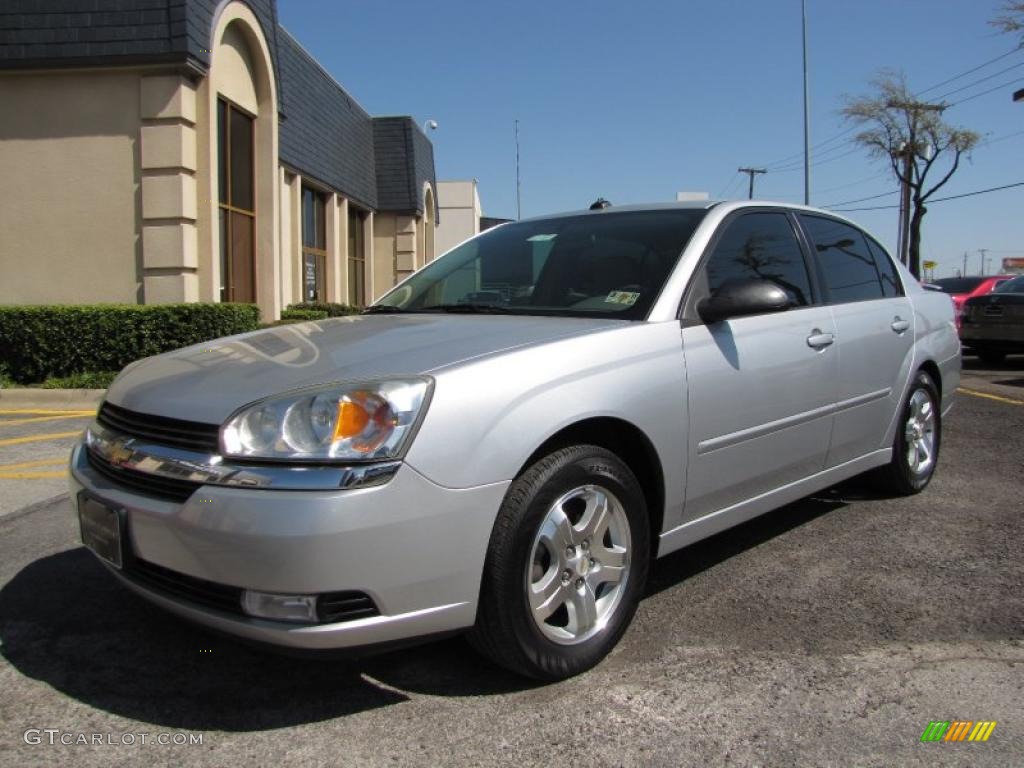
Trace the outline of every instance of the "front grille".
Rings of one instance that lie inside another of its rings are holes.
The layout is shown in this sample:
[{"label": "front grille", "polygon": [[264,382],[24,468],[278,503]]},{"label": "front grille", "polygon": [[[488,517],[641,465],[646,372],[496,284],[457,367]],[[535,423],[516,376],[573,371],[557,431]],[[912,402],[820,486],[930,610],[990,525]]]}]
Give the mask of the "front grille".
[{"label": "front grille", "polygon": [[[189,576],[134,556],[127,560],[124,571],[138,583],[157,592],[195,604],[238,615],[245,615],[241,607],[243,589]],[[318,623],[339,623],[379,615],[379,611],[371,598],[363,592],[347,591],[321,594],[317,601]]]},{"label": "front grille", "polygon": [[165,477],[116,466],[92,450],[87,450],[86,455],[91,468],[117,486],[127,488],[145,495],[172,501],[185,501],[202,485],[192,481]]},{"label": "front grille", "polygon": [[155,442],[160,444],[211,453],[217,453],[219,449],[219,426],[208,424],[136,412],[104,402],[99,411],[97,421],[102,425],[123,434]]},{"label": "front grille", "polygon": [[350,621],[379,615],[379,611],[372,599],[364,593],[355,591],[346,591],[344,592],[327,593],[319,596],[317,604],[318,617],[321,623],[336,623]]}]

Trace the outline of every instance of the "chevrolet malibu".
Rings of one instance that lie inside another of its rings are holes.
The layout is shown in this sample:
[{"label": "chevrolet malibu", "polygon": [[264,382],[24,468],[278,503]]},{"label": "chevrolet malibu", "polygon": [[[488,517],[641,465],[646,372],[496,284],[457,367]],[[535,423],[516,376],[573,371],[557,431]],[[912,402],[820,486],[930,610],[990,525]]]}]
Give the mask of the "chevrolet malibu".
[{"label": "chevrolet malibu", "polygon": [[608,208],[506,224],[467,241],[409,277],[358,316],[266,329],[143,359],[121,372],[71,459],[71,484],[83,541],[128,588],[185,619],[253,641],[310,650],[362,647],[466,630],[478,651],[518,673],[552,681],[596,665],[621,639],[638,605],[652,560],[865,471],[895,494],[916,494],[930,482],[939,454],[942,418],[951,407],[960,372],[960,351],[949,297],[925,291],[869,234],[843,218],[816,209],[754,202]]}]

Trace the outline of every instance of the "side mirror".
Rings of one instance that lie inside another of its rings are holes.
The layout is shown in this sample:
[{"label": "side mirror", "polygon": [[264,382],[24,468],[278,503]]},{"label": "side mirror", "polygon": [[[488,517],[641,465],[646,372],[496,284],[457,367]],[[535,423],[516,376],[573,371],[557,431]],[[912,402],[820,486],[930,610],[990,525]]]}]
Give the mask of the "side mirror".
[{"label": "side mirror", "polygon": [[724,284],[711,296],[703,299],[697,304],[697,310],[702,320],[709,324],[719,322],[728,318],[784,311],[792,307],[792,299],[779,285],[767,280],[750,279],[730,281]]}]

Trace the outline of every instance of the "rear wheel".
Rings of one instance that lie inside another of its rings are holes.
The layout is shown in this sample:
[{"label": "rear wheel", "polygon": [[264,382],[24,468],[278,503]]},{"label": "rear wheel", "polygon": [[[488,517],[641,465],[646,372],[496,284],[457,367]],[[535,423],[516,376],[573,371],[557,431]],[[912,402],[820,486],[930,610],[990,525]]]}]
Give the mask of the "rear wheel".
[{"label": "rear wheel", "polygon": [[890,463],[876,471],[875,479],[882,490],[904,495],[916,494],[924,489],[932,478],[938,458],[941,441],[941,417],[939,411],[940,397],[935,383],[925,371],[919,371],[915,378],[905,400],[893,445],[893,455]]},{"label": "rear wheel", "polygon": [[493,530],[486,562],[476,625],[470,634],[470,641],[481,653],[511,670],[537,679],[554,680],[568,678],[594,666],[615,646],[631,620],[645,585],[649,560],[649,526],[644,497],[635,476],[617,456],[598,446],[581,445],[557,450],[529,468],[510,486]]}]

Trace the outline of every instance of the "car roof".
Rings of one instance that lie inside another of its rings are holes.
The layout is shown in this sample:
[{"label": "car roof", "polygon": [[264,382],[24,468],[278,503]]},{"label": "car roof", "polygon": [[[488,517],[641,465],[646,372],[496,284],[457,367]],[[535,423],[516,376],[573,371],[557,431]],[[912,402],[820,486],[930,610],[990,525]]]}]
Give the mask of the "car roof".
[{"label": "car roof", "polygon": [[754,200],[713,200],[645,203],[641,204],[613,205],[606,208],[594,210],[585,209],[548,214],[528,218],[521,221],[537,221],[574,216],[591,215],[598,216],[624,212],[636,212],[670,210],[708,210],[719,207],[725,213],[734,210],[745,208],[770,207],[826,215],[857,225],[842,215],[823,209],[793,203],[756,199]]}]

